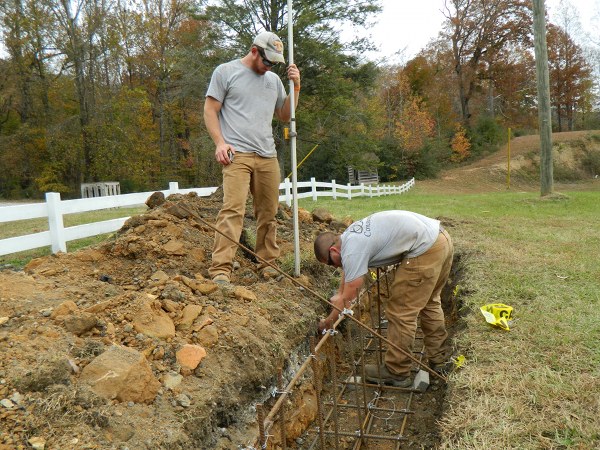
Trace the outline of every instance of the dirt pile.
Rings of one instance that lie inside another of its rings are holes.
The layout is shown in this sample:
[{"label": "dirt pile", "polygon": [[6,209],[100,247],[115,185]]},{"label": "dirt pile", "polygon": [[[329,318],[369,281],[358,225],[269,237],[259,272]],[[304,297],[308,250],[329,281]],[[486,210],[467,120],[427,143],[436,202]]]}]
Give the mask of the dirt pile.
[{"label": "dirt pile", "polygon": [[[0,271],[0,449],[27,448],[66,449],[155,448],[237,448],[255,434],[256,414],[251,405],[270,397],[279,370],[293,371],[293,356],[306,342],[307,330],[313,333],[318,316],[323,314],[322,302],[284,276],[268,280],[260,278],[253,256],[238,250],[231,286],[220,287],[206,278],[214,232],[210,227],[220,206],[219,194],[207,199],[191,195],[170,197],[163,203],[157,198],[148,213],[131,218],[113,238],[98,246],[67,254],[60,254],[31,261],[24,272]],[[300,213],[303,272],[300,282],[318,292],[329,289],[330,271],[310,258],[314,235],[330,225],[312,221],[312,215],[305,211]],[[290,210],[281,207],[278,216],[282,268],[293,269],[293,229]],[[243,242],[252,247],[252,221],[249,216]]]}]

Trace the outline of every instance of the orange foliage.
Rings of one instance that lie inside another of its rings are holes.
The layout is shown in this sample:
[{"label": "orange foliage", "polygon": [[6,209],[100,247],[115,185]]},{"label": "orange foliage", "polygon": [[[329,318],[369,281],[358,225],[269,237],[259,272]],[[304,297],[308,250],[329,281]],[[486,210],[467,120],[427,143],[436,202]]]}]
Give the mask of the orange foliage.
[{"label": "orange foliage", "polygon": [[410,97],[405,103],[398,120],[395,123],[395,136],[400,142],[402,147],[406,150],[412,152],[417,152],[424,147],[428,137],[432,135],[435,123],[428,112],[423,108],[418,97]]},{"label": "orange foliage", "polygon": [[470,154],[471,143],[466,135],[466,131],[461,124],[456,124],[456,131],[452,139],[451,144],[452,153],[451,160],[455,162],[460,162],[466,159]]}]

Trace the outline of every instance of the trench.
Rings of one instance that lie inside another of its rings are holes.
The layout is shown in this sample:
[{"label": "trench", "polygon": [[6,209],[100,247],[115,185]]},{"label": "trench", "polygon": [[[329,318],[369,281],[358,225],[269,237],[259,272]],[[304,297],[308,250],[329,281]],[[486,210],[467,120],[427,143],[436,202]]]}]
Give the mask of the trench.
[{"label": "trench", "polygon": [[[448,381],[427,370],[422,333],[418,328],[413,347],[413,371],[420,383],[415,382],[411,387],[401,388],[364,382],[364,364],[382,361],[385,350],[391,343],[386,339],[387,325],[385,309],[392,273],[377,270],[370,284],[359,297],[352,309],[318,340],[313,339],[293,357],[286,369],[278,374],[272,398],[256,405],[257,413],[257,434],[254,446],[238,448],[255,449],[367,449],[377,450],[400,449],[436,449],[441,441],[439,421],[444,411]],[[467,293],[461,285],[464,273],[463,255],[457,252],[454,257],[450,278],[442,293],[442,301],[450,343],[462,328],[463,298]],[[453,354],[458,355],[460,350],[453,346]]]}]

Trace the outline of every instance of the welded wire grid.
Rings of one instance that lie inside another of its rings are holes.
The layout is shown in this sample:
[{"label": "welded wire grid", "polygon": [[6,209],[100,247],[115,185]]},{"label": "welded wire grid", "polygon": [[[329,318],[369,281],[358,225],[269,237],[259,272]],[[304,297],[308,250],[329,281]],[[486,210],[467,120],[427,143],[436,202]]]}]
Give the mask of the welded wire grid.
[{"label": "welded wire grid", "polygon": [[[372,448],[379,450],[400,449],[406,441],[405,432],[408,423],[414,412],[411,408],[414,396],[421,392],[411,387],[401,388],[365,382],[364,364],[382,364],[387,344],[374,334],[387,336],[387,324],[382,298],[388,298],[389,288],[393,271],[386,273],[378,270],[374,283],[360,295],[353,309],[356,318],[369,327],[361,327],[354,322],[347,320],[335,330],[325,334],[316,346],[311,342],[311,354],[303,367],[311,366],[317,401],[317,418],[304,435],[294,441],[292,448],[330,450]],[[263,416],[261,404],[259,411],[259,448],[287,448],[285,429],[282,425],[285,421],[284,402],[274,405],[269,416],[272,421],[279,423],[279,427],[273,427],[268,434],[264,429],[273,424]],[[413,351],[416,360],[421,361],[423,357],[423,336],[419,327],[415,340]],[[269,446],[268,437],[280,433],[277,446]]]}]

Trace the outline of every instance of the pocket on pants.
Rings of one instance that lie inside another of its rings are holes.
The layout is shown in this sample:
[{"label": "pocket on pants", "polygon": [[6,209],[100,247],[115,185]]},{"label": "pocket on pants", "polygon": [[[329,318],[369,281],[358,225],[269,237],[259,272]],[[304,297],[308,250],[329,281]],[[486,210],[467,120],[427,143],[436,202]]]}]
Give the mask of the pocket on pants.
[{"label": "pocket on pants", "polygon": [[410,270],[406,279],[409,286],[415,287],[419,286],[429,279],[433,278],[435,271],[433,268],[429,267],[425,269],[421,270],[413,266],[413,270]]}]

